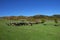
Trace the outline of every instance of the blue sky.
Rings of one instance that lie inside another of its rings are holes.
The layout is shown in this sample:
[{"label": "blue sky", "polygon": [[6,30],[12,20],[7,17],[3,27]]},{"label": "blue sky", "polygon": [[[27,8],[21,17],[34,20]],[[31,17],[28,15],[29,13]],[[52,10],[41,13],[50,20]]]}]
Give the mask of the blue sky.
[{"label": "blue sky", "polygon": [[47,15],[60,14],[60,0],[0,0],[0,16],[17,16],[22,15],[26,16],[39,15],[37,14]]}]

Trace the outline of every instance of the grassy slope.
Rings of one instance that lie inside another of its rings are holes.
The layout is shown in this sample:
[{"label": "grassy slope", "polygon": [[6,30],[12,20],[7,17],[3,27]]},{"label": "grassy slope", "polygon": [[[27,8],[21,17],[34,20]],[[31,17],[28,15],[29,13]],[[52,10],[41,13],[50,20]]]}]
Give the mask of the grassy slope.
[{"label": "grassy slope", "polygon": [[60,40],[60,26],[56,26],[58,27],[52,25],[55,23],[48,23],[48,25],[36,24],[38,25],[28,26],[7,26],[5,23],[8,21],[0,20],[0,40]]}]

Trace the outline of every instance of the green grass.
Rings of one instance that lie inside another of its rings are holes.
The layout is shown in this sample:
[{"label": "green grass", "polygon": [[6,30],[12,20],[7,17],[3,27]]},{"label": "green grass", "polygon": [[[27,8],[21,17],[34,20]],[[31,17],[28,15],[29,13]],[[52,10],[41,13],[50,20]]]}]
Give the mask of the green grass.
[{"label": "green grass", "polygon": [[[0,40],[60,40],[60,26],[54,26],[55,23],[53,22],[49,22],[45,23],[48,25],[39,24],[31,26],[7,26],[5,23],[9,21],[5,20],[0,20]],[[58,24],[60,24],[59,22]]]}]

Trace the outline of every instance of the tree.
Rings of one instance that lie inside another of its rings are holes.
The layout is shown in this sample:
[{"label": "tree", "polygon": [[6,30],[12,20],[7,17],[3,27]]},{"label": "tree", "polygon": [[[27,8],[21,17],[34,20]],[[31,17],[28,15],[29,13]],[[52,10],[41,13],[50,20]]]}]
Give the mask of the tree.
[{"label": "tree", "polygon": [[41,19],[41,23],[45,23],[45,19]]},{"label": "tree", "polygon": [[54,22],[57,23],[53,26],[59,26],[57,25],[58,21],[57,19],[56,19],[54,19]]},{"label": "tree", "polygon": [[54,19],[55,23],[58,23],[58,20],[56,19]]}]

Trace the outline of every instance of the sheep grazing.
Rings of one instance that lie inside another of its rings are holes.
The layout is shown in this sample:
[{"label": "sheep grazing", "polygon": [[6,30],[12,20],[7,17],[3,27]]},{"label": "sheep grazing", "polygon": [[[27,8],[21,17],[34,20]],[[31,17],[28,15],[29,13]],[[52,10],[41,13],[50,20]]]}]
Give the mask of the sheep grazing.
[{"label": "sheep grazing", "polygon": [[10,22],[12,23],[7,23],[8,26],[12,25],[15,26],[23,26],[28,25],[32,26],[34,24],[39,24],[41,22],[20,22],[18,23],[14,22]]}]

